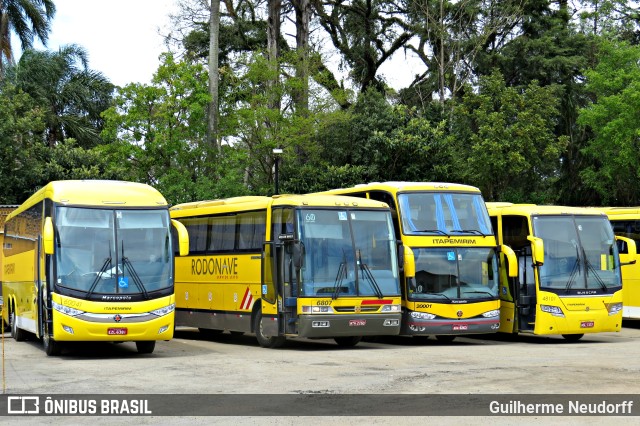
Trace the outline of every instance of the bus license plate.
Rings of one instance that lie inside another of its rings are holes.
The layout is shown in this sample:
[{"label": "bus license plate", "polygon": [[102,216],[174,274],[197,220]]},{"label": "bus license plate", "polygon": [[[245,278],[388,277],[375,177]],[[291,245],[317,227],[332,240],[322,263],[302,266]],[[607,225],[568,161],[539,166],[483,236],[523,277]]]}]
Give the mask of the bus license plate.
[{"label": "bus license plate", "polygon": [[349,326],[365,326],[366,324],[366,320],[362,320],[358,319],[359,320],[350,320],[349,322]]},{"label": "bus license plate", "polygon": [[582,321],[581,324],[581,328],[593,328],[595,324],[594,325],[594,321]]},{"label": "bus license plate", "polygon": [[466,330],[468,329],[468,326],[466,325],[453,325],[453,331],[457,331]]},{"label": "bus license plate", "polygon": [[128,331],[128,329],[126,328],[108,328],[107,333],[109,335],[127,335]]}]

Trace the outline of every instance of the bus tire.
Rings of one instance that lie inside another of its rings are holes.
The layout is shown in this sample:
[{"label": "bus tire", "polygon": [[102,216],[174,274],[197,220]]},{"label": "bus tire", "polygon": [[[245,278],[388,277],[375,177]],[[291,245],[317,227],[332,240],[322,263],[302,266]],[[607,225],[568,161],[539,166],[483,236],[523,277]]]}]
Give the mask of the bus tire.
[{"label": "bus tire", "polygon": [[138,353],[143,354],[152,354],[155,348],[156,341],[136,341],[136,346]]},{"label": "bus tire", "polygon": [[15,311],[12,311],[10,315],[11,329],[11,336],[17,341],[22,341],[26,340],[26,332],[18,327],[17,324],[17,320],[16,316]]},{"label": "bus tire", "polygon": [[285,340],[285,336],[267,336],[263,334],[262,321],[262,314],[260,310],[258,310],[254,318],[254,331],[258,342],[261,347],[268,348],[276,348],[280,347],[284,344]]},{"label": "bus tire", "polygon": [[562,336],[566,341],[571,342],[576,342],[580,340],[584,335],[585,334],[563,334]]},{"label": "bus tire", "polygon": [[43,331],[42,338],[43,346],[45,353],[49,356],[58,356],[61,352],[61,344],[58,342],[51,336],[46,316],[44,323],[42,327]]},{"label": "bus tire", "polygon": [[49,356],[58,356],[61,352],[61,347],[60,343],[55,341],[54,338],[49,335],[48,331],[45,331],[42,338],[43,342],[43,346],[45,353]]},{"label": "bus tire", "polygon": [[435,336],[438,341],[444,343],[449,343],[453,342],[456,336],[454,335],[437,335]]},{"label": "bus tire", "polygon": [[362,337],[360,336],[345,336],[341,337],[335,337],[334,339],[338,346],[343,347],[353,347],[355,346],[361,341]]}]

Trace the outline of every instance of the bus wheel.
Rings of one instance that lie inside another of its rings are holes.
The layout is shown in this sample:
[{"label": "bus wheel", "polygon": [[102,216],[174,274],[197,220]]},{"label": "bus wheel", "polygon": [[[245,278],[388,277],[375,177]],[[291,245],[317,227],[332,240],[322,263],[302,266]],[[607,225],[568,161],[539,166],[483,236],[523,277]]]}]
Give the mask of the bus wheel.
[{"label": "bus wheel", "polygon": [[22,341],[26,340],[26,332],[19,328],[18,328],[17,324],[17,320],[15,312],[12,311],[10,315],[11,329],[11,336],[17,341]]},{"label": "bus wheel", "polygon": [[45,322],[43,325],[43,334],[42,338],[44,350],[47,356],[56,356],[60,354],[61,350],[61,344],[55,341],[53,337],[50,334],[50,330],[49,330],[47,318],[45,316]]},{"label": "bus wheel", "polygon": [[156,342],[154,341],[136,341],[136,346],[138,353],[143,354],[150,354],[154,351]]},{"label": "bus wheel", "polygon": [[580,340],[584,335],[585,334],[564,334],[562,335],[565,340],[569,342],[576,342]]},{"label": "bus wheel", "polygon": [[352,347],[356,345],[361,341],[362,337],[360,336],[347,336],[343,337],[338,337],[334,338],[335,342],[341,347]]},{"label": "bus wheel", "polygon": [[438,341],[444,343],[448,343],[452,342],[455,338],[457,336],[453,335],[437,335],[435,336]]},{"label": "bus wheel", "polygon": [[59,355],[61,351],[60,345],[61,344],[57,342],[50,336],[47,330],[43,335],[43,345],[45,352],[48,356],[55,356]]},{"label": "bus wheel", "polygon": [[262,322],[262,313],[258,310],[255,316],[254,321],[254,331],[258,342],[261,347],[268,348],[275,348],[279,347],[283,345],[285,341],[285,336],[268,336],[264,335],[263,331]]}]

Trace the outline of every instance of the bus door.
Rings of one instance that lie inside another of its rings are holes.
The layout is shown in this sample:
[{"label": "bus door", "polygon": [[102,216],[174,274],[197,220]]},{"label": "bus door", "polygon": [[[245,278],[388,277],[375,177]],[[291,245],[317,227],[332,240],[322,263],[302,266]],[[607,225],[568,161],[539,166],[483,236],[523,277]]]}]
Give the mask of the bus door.
[{"label": "bus door", "polygon": [[531,247],[529,246],[516,252],[518,263],[518,276],[515,280],[513,288],[514,292],[514,301],[516,302],[517,320],[517,330],[525,331],[534,329],[537,297],[534,272]]}]

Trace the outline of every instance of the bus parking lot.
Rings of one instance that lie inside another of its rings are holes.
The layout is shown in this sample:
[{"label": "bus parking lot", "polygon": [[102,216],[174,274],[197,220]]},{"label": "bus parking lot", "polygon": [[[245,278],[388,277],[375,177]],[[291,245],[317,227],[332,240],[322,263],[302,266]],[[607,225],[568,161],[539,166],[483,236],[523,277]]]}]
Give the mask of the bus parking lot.
[{"label": "bus parking lot", "polygon": [[460,337],[451,343],[442,343],[430,338],[423,342],[407,337],[380,338],[376,341],[364,341],[352,348],[340,348],[331,340],[290,339],[281,350],[260,348],[254,336],[223,334],[214,338],[203,338],[196,329],[186,328],[178,329],[173,340],[159,343],[153,355],[138,354],[134,343],[75,343],[68,346],[59,357],[46,357],[40,341],[16,342],[4,333],[5,394],[35,393],[78,394],[127,392],[133,394],[155,393],[198,394],[328,393],[437,394],[525,394],[540,393],[563,394],[640,394],[640,382],[636,379],[640,373],[640,324],[626,324],[622,332],[587,335],[579,342],[569,343],[560,337],[521,336],[517,338],[488,335],[476,337]]}]

